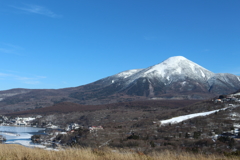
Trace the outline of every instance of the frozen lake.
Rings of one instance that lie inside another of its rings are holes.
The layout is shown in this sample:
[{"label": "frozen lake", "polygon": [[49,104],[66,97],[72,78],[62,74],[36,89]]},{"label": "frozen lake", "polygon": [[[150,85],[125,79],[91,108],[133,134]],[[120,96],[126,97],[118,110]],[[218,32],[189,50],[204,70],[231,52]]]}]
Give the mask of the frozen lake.
[{"label": "frozen lake", "polygon": [[45,130],[45,128],[26,127],[22,127],[6,126],[0,126],[0,135],[3,135],[6,139],[6,144],[19,144],[28,147],[36,147],[45,148],[45,146],[41,145],[37,145],[31,142],[31,136],[35,134],[39,131],[41,130]]}]

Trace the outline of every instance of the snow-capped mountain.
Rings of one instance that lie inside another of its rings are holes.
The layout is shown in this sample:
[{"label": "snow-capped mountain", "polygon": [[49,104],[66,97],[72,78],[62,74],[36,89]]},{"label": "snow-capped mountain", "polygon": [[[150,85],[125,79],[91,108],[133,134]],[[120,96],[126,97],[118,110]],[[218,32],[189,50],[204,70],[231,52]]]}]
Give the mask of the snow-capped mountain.
[{"label": "snow-capped mountain", "polygon": [[144,96],[152,98],[197,98],[204,98],[220,94],[227,94],[235,91],[240,88],[240,77],[235,75],[229,74],[216,74],[193,62],[189,60],[182,56],[174,56],[176,57],[171,57],[164,61],[156,65],[149,67],[145,69],[137,69],[125,71],[109,77],[100,80],[92,84],[99,86],[98,89],[109,89],[112,91],[108,94],[123,93],[129,95]]},{"label": "snow-capped mountain", "polygon": [[169,84],[179,79],[183,80],[187,77],[198,80],[206,81],[214,75],[215,74],[211,72],[195,63],[181,56],[175,56],[177,57],[172,57],[156,65],[140,70],[136,73],[132,75],[129,82],[131,83],[132,82],[138,78],[142,77],[151,78],[157,78],[162,80],[165,84]]}]

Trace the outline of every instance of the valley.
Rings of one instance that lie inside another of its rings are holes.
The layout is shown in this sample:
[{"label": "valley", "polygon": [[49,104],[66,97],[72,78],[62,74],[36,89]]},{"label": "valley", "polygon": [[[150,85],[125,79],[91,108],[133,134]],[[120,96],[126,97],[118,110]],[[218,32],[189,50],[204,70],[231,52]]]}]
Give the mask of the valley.
[{"label": "valley", "polygon": [[[188,100],[184,102],[183,100],[175,101],[150,101],[130,102],[126,103],[116,104],[112,107],[90,110],[65,110],[53,113],[48,111],[44,112],[19,112],[7,116],[21,116],[25,117],[36,116],[41,113],[42,117],[35,119],[30,124],[34,126],[47,128],[46,135],[36,136],[32,137],[33,142],[43,144],[54,147],[84,147],[99,148],[103,147],[118,148],[129,148],[134,151],[140,151],[146,154],[156,151],[165,150],[178,150],[194,152],[200,152],[205,154],[214,153],[218,154],[225,153],[231,153],[238,150],[239,146],[238,140],[239,136],[240,122],[238,115],[240,115],[240,106],[238,94],[234,94],[224,98],[221,95],[221,102],[217,102],[213,99],[202,101]],[[170,118],[174,118],[179,119],[178,123]],[[231,96],[235,95],[236,99]],[[64,103],[60,105],[67,105]],[[43,108],[43,110],[48,108]]]}]

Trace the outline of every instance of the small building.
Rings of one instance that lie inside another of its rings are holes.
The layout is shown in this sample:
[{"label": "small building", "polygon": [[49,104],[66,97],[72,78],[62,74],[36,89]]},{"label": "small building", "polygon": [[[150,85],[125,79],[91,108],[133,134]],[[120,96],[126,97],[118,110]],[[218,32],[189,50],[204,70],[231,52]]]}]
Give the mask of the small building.
[{"label": "small building", "polygon": [[218,103],[220,102],[220,103],[224,102],[220,99],[214,99],[216,100],[213,102]]},{"label": "small building", "polygon": [[65,130],[67,131],[74,130],[80,128],[79,124],[75,123],[72,123],[66,127]]}]

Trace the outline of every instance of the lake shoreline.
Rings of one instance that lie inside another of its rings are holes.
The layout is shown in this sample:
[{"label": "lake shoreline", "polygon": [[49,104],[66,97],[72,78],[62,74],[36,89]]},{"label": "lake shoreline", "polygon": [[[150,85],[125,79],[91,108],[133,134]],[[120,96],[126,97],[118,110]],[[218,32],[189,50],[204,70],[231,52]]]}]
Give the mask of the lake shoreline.
[{"label": "lake shoreline", "polygon": [[32,143],[31,138],[34,135],[39,134],[43,134],[45,133],[41,132],[47,128],[28,127],[29,126],[0,126],[0,135],[1,135],[6,138],[6,142],[5,140],[4,144],[18,144],[23,146],[32,148],[34,147],[43,148],[47,148],[47,147],[41,144],[36,144]]}]

